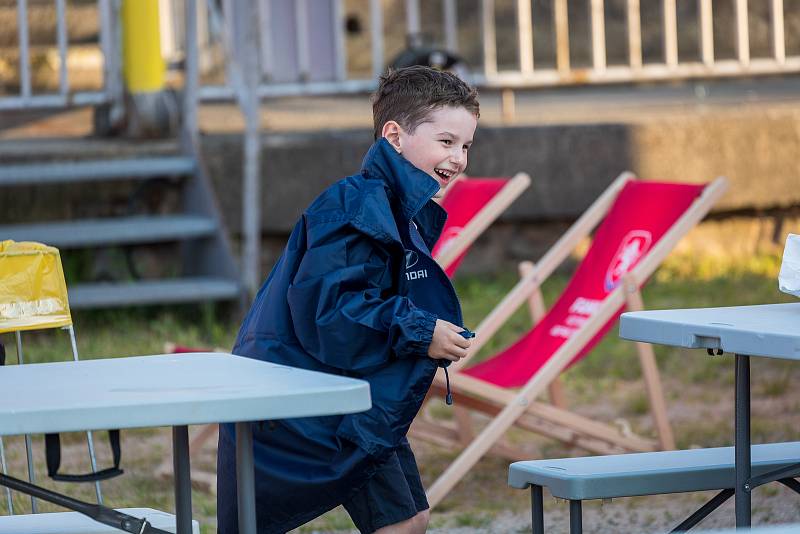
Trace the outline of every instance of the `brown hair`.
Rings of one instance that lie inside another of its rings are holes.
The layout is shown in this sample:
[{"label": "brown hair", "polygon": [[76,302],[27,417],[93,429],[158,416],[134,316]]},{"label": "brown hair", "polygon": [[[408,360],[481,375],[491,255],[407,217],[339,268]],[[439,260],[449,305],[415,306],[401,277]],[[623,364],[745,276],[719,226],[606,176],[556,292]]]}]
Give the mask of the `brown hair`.
[{"label": "brown hair", "polygon": [[378,139],[386,122],[394,120],[405,130],[411,134],[421,123],[426,121],[431,112],[443,107],[462,107],[479,118],[479,106],[477,90],[469,85],[454,74],[424,66],[412,66],[390,71],[380,78],[378,88],[372,96],[374,131],[374,139]]}]

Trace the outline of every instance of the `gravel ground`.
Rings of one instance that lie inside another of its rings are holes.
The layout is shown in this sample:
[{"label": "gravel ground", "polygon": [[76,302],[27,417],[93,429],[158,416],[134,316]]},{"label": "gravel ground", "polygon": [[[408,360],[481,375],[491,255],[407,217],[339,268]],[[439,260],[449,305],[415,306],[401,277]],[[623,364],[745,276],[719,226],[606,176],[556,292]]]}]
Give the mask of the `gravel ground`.
[{"label": "gravel ground", "polygon": [[[733,373],[728,359],[712,359],[682,376],[673,366],[685,354],[677,353],[664,361],[664,384],[671,420],[680,448],[731,445],[733,431]],[[530,531],[529,493],[509,488],[506,483],[508,461],[494,456],[484,457],[433,512],[429,532],[436,534],[516,533]],[[127,430],[123,432],[123,465],[127,475],[104,482],[104,493],[112,506],[147,506],[164,510],[174,509],[171,481],[160,477],[161,465],[171,466],[171,434],[169,429]],[[584,505],[584,532],[589,533],[643,533],[668,532],[712,497],[714,492],[616,499],[611,502],[588,501]],[[800,405],[794,385],[800,378],[800,366],[765,359],[753,362],[752,432],[754,443],[800,441]],[[634,430],[651,435],[650,416],[641,406],[642,386],[635,380],[589,380],[575,381],[570,391],[571,406],[585,417],[614,423],[622,417]],[[213,492],[217,441],[210,439],[192,459],[194,516],[201,522],[203,534],[215,533],[216,498]],[[755,525],[797,523],[800,533],[800,496],[775,483],[757,489],[753,496],[753,521]],[[507,437],[510,444],[522,448],[526,458],[581,456],[587,452],[534,435],[512,430]],[[411,442],[427,487],[459,453],[458,448],[448,449],[418,441]],[[335,510],[292,533],[344,534],[353,532],[351,522],[341,510]],[[71,434],[64,437],[64,471],[87,471],[84,435]],[[545,496],[546,532],[568,532],[568,503]],[[94,500],[91,486],[68,487],[45,480],[42,438],[36,437],[34,446],[42,484],[86,500]],[[20,436],[5,441],[11,474],[23,477],[25,449]],[[733,527],[733,503],[731,499],[699,525],[706,530]],[[110,454],[105,433],[97,433],[96,442],[101,466],[109,464]],[[429,412],[442,418],[448,412],[432,406]],[[4,499],[0,499],[0,515],[4,514]],[[27,500],[19,496],[18,502],[27,507]],[[191,428],[193,438],[201,428]],[[479,427],[487,421],[477,418]]]},{"label": "gravel ground", "polygon": [[[645,497],[626,499],[616,499],[609,503],[594,501],[584,503],[583,524],[585,534],[658,533],[668,532],[697,509],[715,493],[709,492],[680,495]],[[795,493],[785,487],[769,486],[755,493],[753,499],[753,525],[800,523],[800,501]],[[467,527],[445,526],[428,530],[432,534],[470,534],[530,532],[530,515],[524,514],[500,513],[485,525]],[[568,503],[551,501],[546,504],[545,525],[547,531],[557,533],[569,531]],[[732,498],[695,528],[718,529],[734,527],[734,507]]]}]

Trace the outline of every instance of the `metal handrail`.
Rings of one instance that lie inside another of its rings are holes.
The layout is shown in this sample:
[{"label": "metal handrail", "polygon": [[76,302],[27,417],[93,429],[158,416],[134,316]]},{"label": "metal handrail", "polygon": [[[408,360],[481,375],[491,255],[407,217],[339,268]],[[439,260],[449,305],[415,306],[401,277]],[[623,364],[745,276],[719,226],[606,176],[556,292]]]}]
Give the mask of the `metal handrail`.
[{"label": "metal handrail", "polygon": [[[734,0],[735,16],[736,60],[717,60],[714,55],[713,16],[711,0],[697,0],[700,61],[681,61],[678,54],[678,33],[676,0],[662,0],[663,61],[644,63],[642,55],[641,0],[627,0],[626,19],[628,38],[628,63],[619,65],[607,66],[604,0],[588,0],[591,29],[592,66],[588,68],[575,68],[570,65],[569,48],[567,0],[553,0],[556,41],[556,69],[534,69],[529,56],[532,29],[525,19],[519,23],[520,68],[497,71],[492,57],[485,58],[482,77],[475,80],[477,84],[487,87],[512,88],[673,80],[791,73],[800,71],[800,55],[786,56],[783,0],[770,0],[771,57],[755,59],[751,57],[748,23],[749,12],[747,0]],[[530,0],[517,0],[519,17],[529,16]],[[484,44],[484,53],[492,48]]]},{"label": "metal handrail", "polygon": [[93,91],[71,91],[67,62],[70,47],[67,28],[67,0],[55,0],[56,18],[56,41],[59,63],[57,92],[53,93],[35,94],[32,83],[28,13],[28,0],[17,0],[17,29],[19,52],[19,93],[0,97],[0,111],[5,110],[36,108],[63,108],[71,106],[112,104],[112,109],[122,104],[123,92],[121,74],[121,54],[119,44],[119,26],[118,22],[119,0],[97,0],[100,23],[99,43],[103,59],[103,86],[101,90]]},{"label": "metal handrail", "polygon": [[[480,87],[501,88],[530,88],[588,84],[683,80],[697,78],[752,76],[800,72],[800,55],[787,56],[786,50],[783,0],[770,0],[770,25],[771,57],[752,58],[748,25],[749,12],[747,0],[734,0],[734,29],[736,40],[736,59],[719,59],[715,58],[712,1],[697,0],[698,60],[682,60],[678,53],[679,38],[676,0],[661,0],[663,58],[659,61],[644,61],[642,48],[643,36],[640,0],[627,0],[625,12],[627,55],[625,63],[609,64],[606,46],[605,0],[586,0],[591,30],[591,66],[583,68],[573,65],[570,60],[570,17],[567,0],[552,0],[554,44],[554,67],[539,67],[534,61],[534,29],[544,22],[537,17],[530,0],[516,0],[516,36],[518,65],[511,68],[498,66],[496,8],[494,0],[482,0],[480,15],[482,61],[469,80]],[[342,35],[342,0],[329,0],[333,8],[330,22],[334,39],[330,61],[334,63],[334,75],[324,80],[314,79],[308,68],[314,53],[309,47],[310,34],[308,5],[305,0],[295,2],[292,52],[296,75],[292,80],[277,81],[270,52],[274,47],[273,36],[269,30],[275,5],[280,0],[257,0],[261,31],[260,37],[263,77],[258,87],[259,97],[352,93],[372,90],[385,67],[385,36],[381,30],[385,16],[381,0],[370,0],[369,7],[372,65],[371,78],[346,77],[347,50]],[[458,53],[456,0],[444,0],[441,18],[443,42],[439,44],[449,52]],[[417,35],[420,30],[420,0],[405,0],[405,25],[407,36]],[[228,100],[235,97],[232,85],[202,85],[198,93],[201,100]]]},{"label": "metal handrail", "polygon": [[[736,59],[718,59],[715,54],[712,0],[697,0],[698,58],[688,61],[678,55],[679,38],[676,0],[661,0],[663,56],[659,61],[644,61],[642,50],[641,0],[626,0],[625,12],[627,59],[622,64],[608,64],[605,0],[584,0],[590,23],[590,67],[577,67],[570,62],[570,14],[567,0],[551,0],[552,21],[543,20],[531,0],[515,0],[516,27],[498,28],[495,0],[482,0],[479,16],[482,59],[474,68],[470,81],[479,86],[493,88],[521,88],[554,87],[578,84],[601,84],[780,74],[800,72],[800,54],[787,55],[785,25],[786,7],[783,0],[770,0],[770,56],[753,58],[748,27],[750,13],[747,0],[733,0]],[[291,95],[308,95],[362,92],[372,90],[385,67],[384,1],[369,0],[371,72],[368,77],[347,76],[348,46],[343,32],[344,0],[292,0],[253,0],[259,27],[260,81],[257,91],[260,98]],[[17,0],[20,92],[0,97],[0,109],[51,108],[109,103],[121,105],[123,96],[118,16],[120,0],[97,0],[100,17],[100,46],[104,62],[102,90],[72,92],[66,59],[70,46],[66,24],[67,0],[56,0],[56,42],[60,61],[57,92],[35,94],[32,84],[27,0]],[[165,21],[162,39],[173,60],[185,56],[185,0],[173,0],[176,4],[161,11]],[[200,0],[196,12],[200,53],[222,39],[220,26],[227,24],[214,1]],[[443,50],[459,54],[457,0],[443,0],[440,18],[442,41],[438,44]],[[554,37],[552,67],[543,67],[534,60],[534,32],[543,24],[552,25]],[[514,31],[518,63],[512,67],[497,65],[497,34]],[[391,23],[403,25],[408,36],[421,34],[421,0],[404,0],[405,18]],[[235,100],[235,79],[221,84],[202,84],[198,89],[199,100]],[[293,37],[292,42],[276,42],[275,24]],[[318,39],[320,28],[329,38],[328,46],[312,46],[312,39]],[[250,2],[225,2],[225,10],[250,6]],[[277,44],[286,49],[280,58],[275,54]],[[286,17],[288,4],[292,15],[285,21],[277,16]],[[320,74],[319,64],[327,65],[324,75]],[[327,20],[320,24],[321,12]],[[212,23],[221,18],[222,24]]]},{"label": "metal handrail", "polygon": [[[175,30],[162,33],[162,39],[177,39],[165,49],[184,59],[184,146],[197,145],[197,102],[205,100],[238,100],[246,112],[245,175],[243,179],[244,279],[250,291],[257,285],[260,225],[257,99],[277,96],[334,94],[364,92],[374,89],[386,63],[384,0],[369,0],[371,70],[367,77],[348,76],[343,0],[223,0],[221,14],[214,0],[172,0],[178,8],[161,11]],[[676,0],[661,0],[663,56],[659,62],[644,61],[640,0],[626,0],[625,11],[627,58],[623,64],[608,64],[605,0],[585,0],[591,28],[591,66],[584,68],[570,63],[570,14],[567,0],[552,0],[553,67],[541,67],[536,61],[534,33],[541,22],[531,0],[515,0],[516,24],[514,30],[518,63],[511,68],[499,65],[497,55],[498,29],[495,0],[482,0],[479,18],[482,59],[468,80],[478,86],[502,89],[552,87],[580,84],[600,84],[800,73],[800,55],[787,55],[784,0],[769,0],[771,57],[755,58],[751,55],[747,0],[733,0],[736,59],[719,59],[715,56],[712,0],[696,0],[698,15],[698,61],[682,61],[678,53],[679,39]],[[67,0],[55,0],[57,16],[56,39],[60,61],[58,91],[50,94],[35,94],[32,88],[27,0],[17,0],[20,94],[0,97],[0,110],[107,104],[120,111],[123,101],[119,16],[120,0],[97,0],[100,17],[100,46],[104,61],[102,91],[71,91],[66,64],[69,46],[66,24]],[[223,40],[228,80],[220,86],[200,83],[204,47],[214,46]],[[442,40],[438,45],[450,53],[459,54],[457,0],[443,0],[440,19]],[[243,48],[248,54],[258,52],[259,58],[238,57],[229,38],[236,12],[262,29]],[[421,0],[405,0],[405,31],[408,36],[421,35]]]}]

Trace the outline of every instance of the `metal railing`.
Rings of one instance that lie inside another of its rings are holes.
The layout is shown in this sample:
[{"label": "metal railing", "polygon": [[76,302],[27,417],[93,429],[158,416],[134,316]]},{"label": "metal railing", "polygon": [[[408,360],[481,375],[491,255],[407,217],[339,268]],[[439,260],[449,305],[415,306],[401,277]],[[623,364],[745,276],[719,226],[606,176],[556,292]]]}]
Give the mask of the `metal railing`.
[{"label": "metal railing", "polygon": [[676,0],[661,0],[663,61],[645,63],[642,50],[641,0],[626,0],[627,64],[611,65],[607,64],[604,0],[588,0],[591,32],[591,68],[574,68],[570,62],[569,22],[567,0],[553,0],[556,53],[556,68],[538,69],[534,67],[532,42],[533,28],[531,21],[530,0],[517,0],[518,32],[520,47],[518,68],[498,71],[493,40],[493,0],[483,0],[484,54],[483,77],[479,84],[492,87],[535,87],[574,84],[591,84],[688,79],[789,73],[800,71],[800,55],[787,56],[786,51],[783,0],[769,0],[770,18],[771,57],[751,58],[748,0],[732,0],[735,16],[736,59],[721,60],[715,57],[712,0],[696,0],[699,42],[699,61],[680,61],[678,51],[679,38]]},{"label": "metal railing", "polygon": [[121,105],[123,94],[119,24],[120,0],[98,0],[97,5],[99,17],[99,44],[103,59],[103,88],[95,91],[72,91],[67,67],[70,44],[68,40],[67,21],[67,0],[54,0],[56,15],[56,44],[58,52],[58,92],[35,94],[32,85],[32,63],[30,55],[30,31],[27,0],[17,0],[17,26],[19,61],[19,93],[0,96],[0,110],[7,110],[37,108],[61,108],[84,105],[97,105],[106,103]]},{"label": "metal railing", "polygon": [[[748,0],[732,0],[734,12],[735,59],[718,59],[715,54],[714,24],[711,0],[681,0],[697,4],[698,60],[682,61],[679,52],[680,39],[677,0],[660,0],[662,57],[656,60],[644,53],[644,40],[652,40],[642,24],[641,0],[520,0],[503,3],[514,7],[514,29],[506,21],[499,27],[496,1],[482,0],[478,13],[465,13],[456,0],[441,0],[437,17],[430,12],[433,2],[406,0],[403,4],[404,30],[410,44],[421,34],[422,22],[439,24],[441,41],[433,45],[455,55],[462,55],[473,69],[469,77],[475,85],[504,89],[772,74],[800,73],[800,56],[787,54],[785,23],[787,16],[783,0],[769,0],[770,53],[769,57],[754,57],[751,53]],[[260,232],[260,193],[258,99],[271,96],[349,93],[373,90],[387,63],[387,10],[393,7],[391,25],[396,27],[397,5],[387,0],[369,0],[369,13],[359,13],[369,19],[369,50],[370,68],[358,75],[347,65],[355,45],[345,35],[345,0],[162,0],[175,3],[175,9],[162,9],[162,17],[172,16],[173,31],[162,31],[162,37],[175,41],[165,48],[176,62],[183,58],[184,74],[183,128],[186,140],[197,136],[197,101],[202,100],[238,100],[246,118],[243,190],[243,268],[245,285],[252,290],[257,285]],[[121,107],[123,100],[119,16],[119,0],[97,0],[100,17],[100,45],[105,62],[102,91],[71,92],[67,67],[66,0],[54,0],[57,12],[57,43],[60,62],[58,92],[51,94],[34,94],[32,89],[26,0],[17,0],[20,94],[0,97],[0,110],[110,103]],[[606,26],[613,21],[606,16],[605,2],[624,3],[626,60],[610,62]],[[588,10],[589,67],[572,60],[570,29],[577,6]],[[226,77],[222,84],[200,83],[204,52],[215,46],[222,46]],[[498,61],[498,41],[506,43],[511,35],[516,62]],[[472,55],[458,39],[460,28],[463,36],[480,35],[478,53]],[[535,36],[546,25],[553,38],[544,51]],[[648,8],[659,0],[646,0]]]},{"label": "metal railing", "polygon": [[[242,211],[243,244],[242,267],[245,286],[254,292],[258,282],[261,231],[259,126],[258,99],[271,96],[361,92],[373,89],[386,65],[383,0],[369,0],[371,75],[360,78],[348,76],[347,60],[349,52],[344,34],[343,0],[222,0],[222,12],[216,11],[216,2],[206,0],[200,8],[208,11],[204,14],[195,13],[195,0],[186,0],[192,32],[186,32],[189,51],[186,63],[197,69],[198,44],[195,35],[197,20],[221,20],[220,36],[206,36],[204,43],[223,42],[227,79],[224,85],[196,84],[185,101],[186,119],[190,133],[197,127],[194,100],[237,99],[247,121],[245,130]],[[750,58],[747,0],[735,0],[736,60],[715,59],[711,0],[697,0],[701,62],[680,62],[678,50],[677,0],[662,0],[663,61],[644,61],[640,0],[626,0],[627,64],[609,65],[606,43],[604,0],[584,0],[590,9],[591,67],[575,68],[570,58],[569,11],[568,0],[552,0],[555,67],[539,68],[535,63],[533,32],[537,24],[531,0],[516,0],[516,38],[518,63],[515,68],[498,68],[496,14],[494,0],[482,0],[479,14],[483,64],[472,75],[472,82],[483,87],[516,88],[645,81],[795,72],[800,71],[800,56],[787,57],[784,36],[784,8],[782,0],[770,0],[773,58]],[[458,13],[456,0],[442,0],[441,24],[444,41],[437,45],[458,55]],[[420,0],[405,0],[405,32],[409,36],[421,35]]]},{"label": "metal railing", "polygon": [[[199,0],[196,13],[202,70],[209,66],[203,50],[223,44],[225,34],[231,35],[231,9],[252,8],[260,30],[254,52],[259,55],[258,97],[362,92],[372,90],[387,64],[386,13],[391,10],[393,28],[401,25],[409,41],[421,34],[422,20],[433,21],[441,38],[433,45],[459,55],[459,29],[465,23],[480,40],[479,52],[467,58],[471,68],[470,80],[480,87],[521,88],[776,74],[800,72],[800,55],[787,53],[785,17],[800,17],[795,6],[788,12],[783,0],[759,0],[769,7],[769,57],[752,56],[749,18],[754,8],[745,0],[727,0],[735,14],[725,31],[735,36],[735,57],[722,59],[715,56],[715,9],[722,5],[711,0],[681,0],[696,6],[697,55],[686,61],[679,56],[678,0],[517,0],[505,1],[481,0],[479,12],[470,13],[456,0],[441,0],[435,9],[419,0],[399,2],[368,0],[368,13],[357,13],[367,21],[369,40],[370,71],[353,74],[347,65],[356,45],[345,34],[346,0],[253,0],[246,2]],[[0,96],[0,109],[49,108],[122,102],[119,0],[97,0],[100,23],[99,43],[103,59],[103,87],[96,91],[71,91],[68,68],[67,0],[53,0],[56,12],[56,40],[59,62],[57,91],[35,95],[32,84],[28,14],[28,0],[17,0],[17,28],[19,52],[19,93]],[[175,63],[185,55],[185,0],[162,0],[162,18],[173,20],[162,21],[162,47]],[[624,7],[624,15],[626,58],[621,62],[608,60],[606,27],[610,22],[606,4]],[[657,62],[643,54],[643,41],[652,41],[653,27],[642,26],[641,8],[659,2],[661,55]],[[573,52],[576,18],[588,19],[590,64],[576,65]],[[204,83],[199,89],[200,100],[235,99],[235,80],[226,79],[223,83]],[[498,60],[498,36],[507,44],[513,33],[515,64]],[[496,20],[500,10],[512,8],[515,23],[498,26]],[[542,47],[542,34],[549,34],[551,42]],[[396,21],[398,8],[404,16]]]},{"label": "metal railing", "polygon": [[[659,3],[661,57],[655,60],[643,54],[643,41],[653,41],[653,26],[642,27],[642,0],[575,0],[519,0],[503,3],[502,7],[514,7],[515,27],[497,27],[498,1],[482,0],[478,14],[460,12],[465,23],[477,21],[475,35],[480,34],[480,57],[471,60],[471,81],[479,86],[497,88],[530,88],[585,84],[598,84],[777,74],[800,72],[800,55],[787,55],[784,0],[762,0],[769,5],[770,56],[754,58],[751,54],[749,19],[752,9],[747,0],[728,0],[733,8],[732,28],[722,28],[735,37],[735,59],[715,57],[713,0],[681,0],[696,4],[696,29],[698,51],[691,60],[683,60],[679,55],[679,27],[677,0],[643,0],[649,4]],[[345,36],[345,0],[254,0],[260,29],[257,48],[261,73],[257,94],[261,97],[370,91],[387,65],[384,25],[387,3],[381,0],[369,0],[369,13],[359,13],[369,20],[371,71],[369,76],[349,76],[347,62],[352,53]],[[623,61],[610,62],[608,51],[606,3],[624,6],[625,45],[628,53]],[[458,56],[459,13],[457,0],[441,0],[441,9],[434,15],[441,27],[439,47]],[[571,56],[571,28],[577,13],[588,18],[590,64],[578,66]],[[411,37],[421,34],[421,0],[404,0],[405,34]],[[498,34],[507,40],[509,32],[515,32],[516,64],[498,66]],[[201,85],[200,100],[233,99],[235,90],[230,83]],[[543,50],[534,50],[534,32],[545,26],[553,41]],[[230,18],[224,13],[238,3],[225,0],[222,11],[215,15],[222,23],[222,32],[230,32]],[[214,2],[205,2],[205,9],[214,9]],[[431,18],[430,6],[425,6],[427,19]]]}]

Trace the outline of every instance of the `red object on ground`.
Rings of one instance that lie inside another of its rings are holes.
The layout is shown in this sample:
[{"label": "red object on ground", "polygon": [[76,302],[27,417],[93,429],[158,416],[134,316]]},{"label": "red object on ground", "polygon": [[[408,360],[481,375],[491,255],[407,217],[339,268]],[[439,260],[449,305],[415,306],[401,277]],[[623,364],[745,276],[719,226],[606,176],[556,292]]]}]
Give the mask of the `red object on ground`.
[{"label": "red object on ground", "polygon": [[185,353],[208,352],[214,352],[214,350],[206,348],[188,347],[187,346],[175,345],[167,352],[172,353]]},{"label": "red object on ground", "polygon": [[[605,298],[621,281],[622,276],[633,268],[669,229],[703,191],[705,185],[696,185],[654,182],[631,181],[624,186],[602,223],[598,226],[591,246],[559,299],[537,325],[514,344],[487,360],[461,372],[502,387],[519,387],[525,384],[577,330],[579,326],[586,322]],[[612,326],[625,306],[619,309],[590,342],[586,344],[572,361],[570,366],[586,355]]]}]

